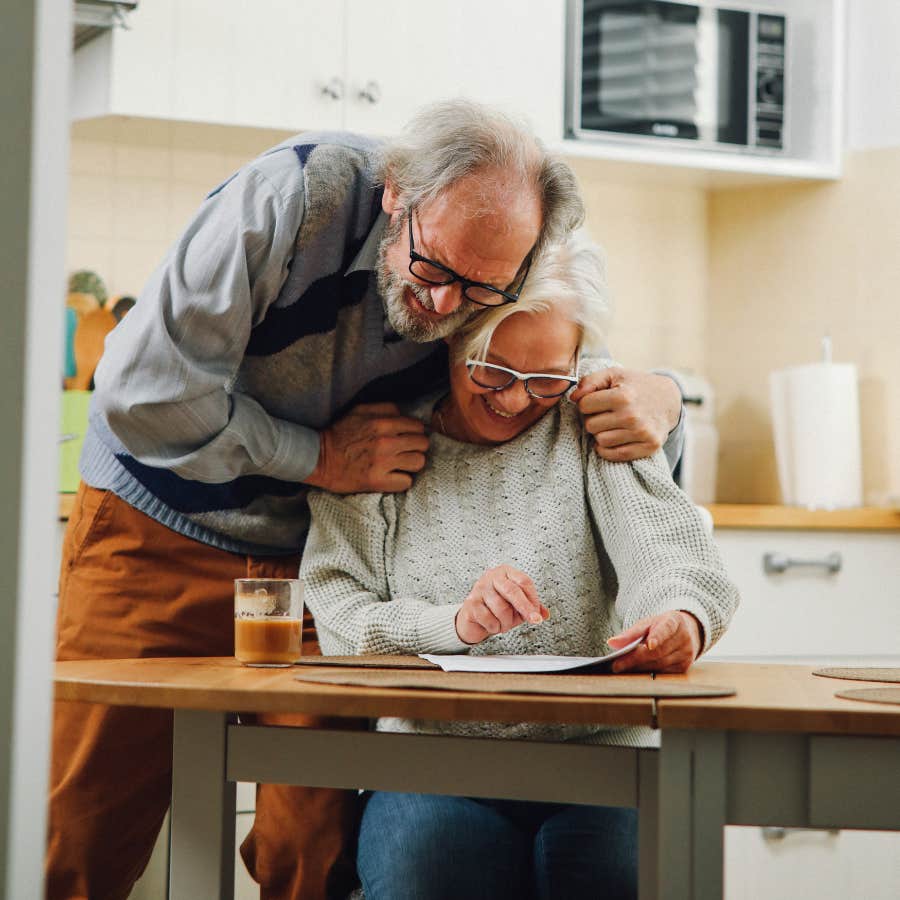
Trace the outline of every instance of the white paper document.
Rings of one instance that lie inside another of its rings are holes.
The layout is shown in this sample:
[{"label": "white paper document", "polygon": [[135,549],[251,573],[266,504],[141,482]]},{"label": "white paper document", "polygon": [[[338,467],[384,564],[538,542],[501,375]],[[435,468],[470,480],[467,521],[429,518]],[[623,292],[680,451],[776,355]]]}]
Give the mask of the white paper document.
[{"label": "white paper document", "polygon": [[629,644],[604,656],[593,657],[539,655],[478,655],[456,654],[447,655],[429,654],[418,654],[424,659],[440,666],[444,671],[451,672],[508,673],[546,673],[571,671],[604,664],[635,649],[644,640],[643,636]]}]

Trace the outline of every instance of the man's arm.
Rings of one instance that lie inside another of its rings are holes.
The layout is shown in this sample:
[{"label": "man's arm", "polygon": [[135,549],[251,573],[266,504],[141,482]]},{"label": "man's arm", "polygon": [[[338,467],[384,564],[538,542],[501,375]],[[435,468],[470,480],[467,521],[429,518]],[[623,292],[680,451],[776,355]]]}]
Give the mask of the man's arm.
[{"label": "man's arm", "polygon": [[254,398],[231,389],[253,327],[263,319],[287,277],[304,208],[303,173],[277,152],[244,169],[206,200],[145,287],[135,307],[110,336],[96,376],[95,409],[129,452],[145,465],[168,469],[185,478],[208,483],[223,483],[243,475],[261,475],[297,483],[305,481],[340,492],[406,489],[414,472],[422,468],[428,443],[422,423],[400,416],[396,408],[358,408],[322,432],[271,415]]},{"label": "man's arm", "polygon": [[205,202],[148,281],[133,309],[110,335],[96,375],[95,408],[129,452],[145,464],[171,470],[184,478],[218,484],[246,474],[265,475],[289,481],[301,481],[315,466],[319,453],[319,436],[314,430],[273,417],[251,397],[228,389],[241,363],[252,327],[262,320],[286,278],[303,210],[302,180],[281,172],[267,157],[269,171],[245,168]]}]

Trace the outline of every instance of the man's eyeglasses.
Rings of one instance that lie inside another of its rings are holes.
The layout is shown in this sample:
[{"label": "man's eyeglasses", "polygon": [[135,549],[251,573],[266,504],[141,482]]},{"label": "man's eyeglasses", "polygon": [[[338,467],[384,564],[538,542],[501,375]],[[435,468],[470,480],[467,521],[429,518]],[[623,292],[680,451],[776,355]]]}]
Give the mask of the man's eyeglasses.
[{"label": "man's eyeglasses", "polygon": [[459,275],[447,266],[429,259],[416,252],[414,246],[412,218],[413,212],[411,208],[408,215],[410,254],[409,272],[419,280],[432,285],[447,285],[459,281],[463,296],[470,301],[481,306],[497,306],[518,301],[531,264],[531,254],[527,257],[524,273],[516,291],[504,290],[488,284],[467,279]]},{"label": "man's eyeglasses", "polygon": [[526,393],[535,398],[542,399],[551,399],[561,396],[579,382],[576,376],[557,375],[542,373],[522,373],[506,367],[473,359],[467,359],[466,364],[470,377],[474,383],[480,387],[496,391],[507,389],[517,381],[524,381]]}]

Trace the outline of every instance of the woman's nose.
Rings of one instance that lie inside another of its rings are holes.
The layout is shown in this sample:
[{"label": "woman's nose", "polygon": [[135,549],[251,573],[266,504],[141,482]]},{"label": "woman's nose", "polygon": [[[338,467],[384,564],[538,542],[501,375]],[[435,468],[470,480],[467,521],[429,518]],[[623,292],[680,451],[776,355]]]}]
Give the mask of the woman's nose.
[{"label": "woman's nose", "polygon": [[501,391],[496,392],[496,406],[506,412],[514,415],[523,412],[531,403],[531,398],[526,391],[524,382],[517,380],[509,387]]},{"label": "woman's nose", "polygon": [[451,283],[446,285],[431,286],[429,291],[434,307],[435,312],[444,315],[452,313],[460,306],[462,299],[461,289],[459,283]]}]

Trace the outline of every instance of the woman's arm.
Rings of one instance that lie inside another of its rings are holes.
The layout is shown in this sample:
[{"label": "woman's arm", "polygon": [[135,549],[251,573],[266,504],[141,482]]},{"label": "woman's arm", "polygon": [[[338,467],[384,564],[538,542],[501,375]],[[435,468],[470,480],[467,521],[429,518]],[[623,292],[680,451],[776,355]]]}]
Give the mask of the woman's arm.
[{"label": "woman's arm", "polygon": [[391,596],[387,573],[386,546],[393,517],[393,500],[390,496],[372,493],[341,496],[313,490],[309,496],[312,522],[299,573],[305,588],[305,602],[314,616],[321,647],[326,655],[449,653],[463,652],[469,647],[458,638],[454,622],[462,599],[440,606],[417,599]]},{"label": "woman's arm", "polygon": [[[673,483],[661,450],[649,458],[629,463],[612,463],[599,458],[588,441],[582,440],[586,487],[590,510],[604,547],[615,569],[618,580],[616,607],[626,630],[645,620],[674,611],[683,611],[693,616],[700,625],[701,652],[705,652],[721,637],[738,604],[738,593],[726,574],[717,549],[698,512],[686,495]],[[647,649],[641,648],[643,657],[647,657]]]}]

